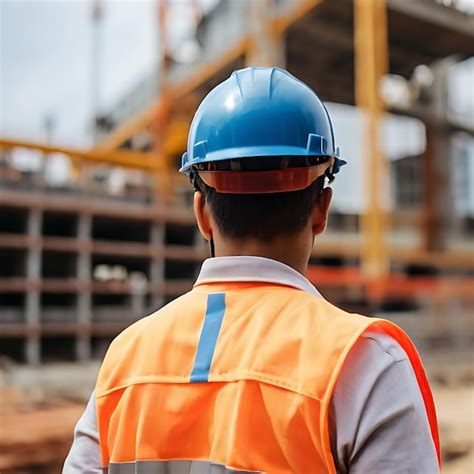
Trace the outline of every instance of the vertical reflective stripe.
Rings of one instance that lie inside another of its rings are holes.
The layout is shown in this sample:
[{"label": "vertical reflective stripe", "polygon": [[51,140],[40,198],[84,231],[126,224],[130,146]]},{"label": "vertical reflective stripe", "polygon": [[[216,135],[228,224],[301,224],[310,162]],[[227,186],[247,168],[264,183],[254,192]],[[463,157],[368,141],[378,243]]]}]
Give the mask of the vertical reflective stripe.
[{"label": "vertical reflective stripe", "polygon": [[191,382],[207,382],[209,377],[209,372],[217,340],[225,311],[225,293],[208,294],[206,314],[200,338],[198,345],[194,364],[190,379]]}]

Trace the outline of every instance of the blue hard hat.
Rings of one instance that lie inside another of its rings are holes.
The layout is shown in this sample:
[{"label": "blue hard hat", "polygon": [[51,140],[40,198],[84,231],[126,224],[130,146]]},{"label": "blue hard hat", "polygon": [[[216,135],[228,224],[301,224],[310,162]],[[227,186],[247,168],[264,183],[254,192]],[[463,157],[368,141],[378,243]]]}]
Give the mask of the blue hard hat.
[{"label": "blue hard hat", "polygon": [[194,166],[223,160],[272,156],[328,156],[334,158],[332,174],[337,173],[345,161],[339,159],[339,150],[336,146],[332,124],[326,108],[316,94],[305,84],[283,69],[275,68],[252,67],[233,72],[231,76],[212,90],[204,99],[197,110],[190,128],[187,147],[187,152],[183,154],[181,172],[189,174]]}]

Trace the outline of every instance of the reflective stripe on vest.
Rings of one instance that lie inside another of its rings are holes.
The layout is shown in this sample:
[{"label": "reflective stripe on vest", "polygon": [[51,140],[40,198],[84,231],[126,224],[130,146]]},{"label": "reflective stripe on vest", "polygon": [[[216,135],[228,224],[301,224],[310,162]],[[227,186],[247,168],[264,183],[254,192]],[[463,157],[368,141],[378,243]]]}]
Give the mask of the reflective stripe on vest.
[{"label": "reflective stripe on vest", "polygon": [[135,323],[118,336],[110,346],[100,371],[96,388],[96,407],[103,466],[113,467],[134,462],[180,460],[210,461],[237,471],[266,472],[274,474],[302,473],[306,474],[335,473],[328,426],[329,408],[334,388],[346,357],[356,341],[368,328],[385,332],[396,339],[409,357],[423,396],[435,446],[440,455],[435,410],[429,386],[416,350],[404,332],[390,322],[346,313],[323,299],[293,288],[265,283],[200,284],[155,314]]},{"label": "reflective stripe on vest", "polygon": [[219,464],[203,461],[138,461],[131,463],[111,463],[108,469],[103,470],[108,474],[234,474],[264,474],[257,471],[238,471]]},{"label": "reflective stripe on vest", "polygon": [[214,352],[219,332],[225,312],[225,293],[208,294],[206,313],[203,328],[201,332],[199,343],[197,349],[196,356],[192,372],[190,378],[190,382],[207,382]]}]

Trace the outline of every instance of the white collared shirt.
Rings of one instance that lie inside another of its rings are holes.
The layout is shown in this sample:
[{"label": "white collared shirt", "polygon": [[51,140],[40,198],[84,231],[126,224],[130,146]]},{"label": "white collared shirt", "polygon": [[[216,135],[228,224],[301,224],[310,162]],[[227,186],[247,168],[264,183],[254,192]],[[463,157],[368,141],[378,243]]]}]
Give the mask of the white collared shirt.
[{"label": "white collared shirt", "polygon": [[[336,385],[331,406],[329,419],[332,451],[338,473],[383,474],[433,474],[439,472],[434,444],[431,436],[423,400],[411,365],[403,349],[390,336],[368,331],[357,342],[347,358]],[[292,268],[280,262],[262,257],[240,256],[207,259],[203,264],[196,283],[213,282],[266,282],[295,287],[319,297],[323,297],[304,276]],[[95,407],[95,397],[93,393],[85,411],[75,428],[73,445],[63,468],[63,474],[102,474]]]},{"label": "white collared shirt", "polygon": [[195,284],[210,282],[264,282],[289,286],[305,291],[319,297],[322,297],[318,290],[313,286],[309,280],[296,270],[283,263],[268,258],[251,256],[231,256],[227,257],[208,258],[204,261]]}]

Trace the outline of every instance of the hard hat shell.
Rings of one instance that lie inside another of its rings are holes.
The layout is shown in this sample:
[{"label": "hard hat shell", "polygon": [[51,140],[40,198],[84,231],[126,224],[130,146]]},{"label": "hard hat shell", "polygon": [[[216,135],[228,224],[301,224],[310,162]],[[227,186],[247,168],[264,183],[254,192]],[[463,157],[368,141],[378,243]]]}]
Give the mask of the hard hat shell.
[{"label": "hard hat shell", "polygon": [[204,99],[197,110],[191,125],[188,138],[187,152],[183,154],[181,172],[189,174],[193,166],[205,163],[238,158],[274,156],[331,156],[335,158],[332,173],[336,173],[345,161],[339,159],[339,150],[335,145],[333,129],[329,114],[320,99],[308,86],[285,70],[280,68],[249,67],[245,69],[234,71],[229,78],[214,88]]}]

